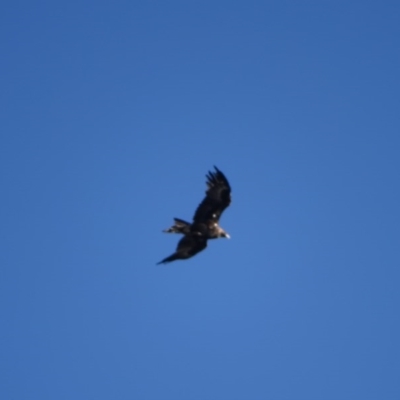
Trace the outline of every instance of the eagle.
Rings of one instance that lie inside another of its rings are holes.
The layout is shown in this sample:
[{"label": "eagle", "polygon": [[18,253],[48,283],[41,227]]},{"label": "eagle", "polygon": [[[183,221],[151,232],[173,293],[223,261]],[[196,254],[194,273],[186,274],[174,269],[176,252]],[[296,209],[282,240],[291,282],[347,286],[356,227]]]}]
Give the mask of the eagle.
[{"label": "eagle", "polygon": [[215,171],[210,171],[206,176],[206,182],[207,188],[205,197],[196,209],[192,223],[190,223],[178,218],[174,218],[174,225],[162,232],[171,233],[183,234],[183,238],[178,243],[175,253],[161,260],[157,265],[171,262],[175,260],[190,258],[206,248],[208,240],[224,237],[230,239],[229,234],[219,226],[219,220],[223,212],[231,204],[231,187],[226,177],[218,168],[214,166]]}]

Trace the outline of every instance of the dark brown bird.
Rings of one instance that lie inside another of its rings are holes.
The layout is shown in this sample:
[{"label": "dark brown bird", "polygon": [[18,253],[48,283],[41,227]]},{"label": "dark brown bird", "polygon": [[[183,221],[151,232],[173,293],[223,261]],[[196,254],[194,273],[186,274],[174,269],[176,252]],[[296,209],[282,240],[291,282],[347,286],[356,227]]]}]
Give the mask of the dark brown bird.
[{"label": "dark brown bird", "polygon": [[163,231],[169,233],[177,233],[185,235],[179,242],[175,253],[159,262],[158,264],[166,263],[180,259],[188,259],[206,248],[208,239],[214,239],[222,237],[230,238],[229,234],[219,226],[219,220],[223,212],[229,205],[231,201],[231,187],[226,177],[218,168],[214,166],[216,172],[210,172],[206,175],[207,179],[206,183],[207,185],[206,196],[196,209],[192,223],[174,217],[175,225]]}]

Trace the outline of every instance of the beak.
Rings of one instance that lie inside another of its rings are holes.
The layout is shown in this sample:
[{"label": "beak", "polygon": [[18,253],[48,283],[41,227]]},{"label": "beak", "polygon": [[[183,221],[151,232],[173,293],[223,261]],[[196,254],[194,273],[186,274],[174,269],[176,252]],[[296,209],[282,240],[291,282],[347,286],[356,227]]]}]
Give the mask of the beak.
[{"label": "beak", "polygon": [[225,238],[230,239],[230,235],[227,233],[225,233]]}]

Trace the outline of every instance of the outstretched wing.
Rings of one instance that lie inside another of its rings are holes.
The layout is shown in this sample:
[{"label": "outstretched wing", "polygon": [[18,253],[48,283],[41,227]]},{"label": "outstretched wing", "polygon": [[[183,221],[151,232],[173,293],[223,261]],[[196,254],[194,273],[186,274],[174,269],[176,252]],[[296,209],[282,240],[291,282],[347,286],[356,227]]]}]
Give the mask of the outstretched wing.
[{"label": "outstretched wing", "polygon": [[218,168],[214,166],[216,172],[210,172],[206,175],[207,179],[206,183],[208,188],[206,192],[206,196],[197,208],[193,219],[195,223],[200,223],[211,220],[217,222],[219,219],[222,213],[229,205],[231,201],[231,187],[226,177]]},{"label": "outstretched wing", "polygon": [[178,243],[177,248],[175,253],[159,262],[157,264],[167,263],[175,260],[182,259],[186,259],[191,257],[198,253],[206,248],[207,244],[207,239],[201,236],[197,235],[190,234],[183,237]]}]

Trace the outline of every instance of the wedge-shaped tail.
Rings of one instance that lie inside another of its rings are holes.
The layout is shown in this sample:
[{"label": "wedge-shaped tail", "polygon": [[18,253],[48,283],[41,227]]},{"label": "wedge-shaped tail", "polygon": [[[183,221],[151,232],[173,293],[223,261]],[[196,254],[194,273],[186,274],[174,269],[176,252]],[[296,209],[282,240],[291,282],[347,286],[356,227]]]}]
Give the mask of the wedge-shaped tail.
[{"label": "wedge-shaped tail", "polygon": [[167,229],[162,232],[169,233],[176,233],[183,234],[185,235],[190,233],[191,228],[191,224],[181,219],[175,218],[174,219],[175,222],[174,225]]}]

